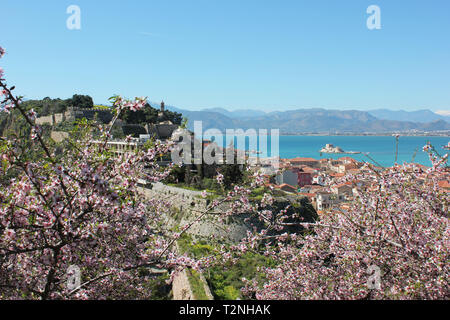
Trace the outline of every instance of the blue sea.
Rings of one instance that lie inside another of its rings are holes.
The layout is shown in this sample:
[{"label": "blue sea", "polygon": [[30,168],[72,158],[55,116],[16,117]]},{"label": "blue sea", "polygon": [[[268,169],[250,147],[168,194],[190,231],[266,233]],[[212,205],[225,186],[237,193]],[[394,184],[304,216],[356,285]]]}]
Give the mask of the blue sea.
[{"label": "blue sea", "polygon": [[[279,136],[279,152],[281,158],[309,157],[317,159],[328,158],[336,158],[348,156],[360,161],[370,162],[385,167],[392,166],[395,162],[396,146],[395,137],[391,136]],[[415,162],[428,166],[432,165],[428,156],[422,149],[429,141],[442,156],[446,151],[442,147],[450,141],[450,137],[403,136],[400,136],[398,146],[398,156],[397,163],[401,164],[405,162]],[[319,150],[327,144],[332,144],[340,147],[345,151],[360,151],[362,154],[321,154]],[[270,156],[271,145],[270,137],[268,137],[268,155]],[[376,163],[363,154],[367,153]],[[246,143],[246,149],[253,149],[248,147],[248,137]]]},{"label": "blue sea", "polygon": [[[389,136],[280,136],[280,158],[309,157],[317,159],[328,158],[336,158],[348,156],[360,161],[373,162],[362,153],[368,153],[371,158],[384,167],[392,166],[395,162],[396,148],[395,137]],[[422,149],[429,141],[440,154],[445,154],[445,150],[441,148],[450,141],[450,137],[436,137],[400,136],[398,146],[398,163],[409,162],[413,161],[427,166],[431,165],[428,155]],[[320,154],[319,150],[328,143],[341,147],[345,151],[359,151],[363,154]]]}]

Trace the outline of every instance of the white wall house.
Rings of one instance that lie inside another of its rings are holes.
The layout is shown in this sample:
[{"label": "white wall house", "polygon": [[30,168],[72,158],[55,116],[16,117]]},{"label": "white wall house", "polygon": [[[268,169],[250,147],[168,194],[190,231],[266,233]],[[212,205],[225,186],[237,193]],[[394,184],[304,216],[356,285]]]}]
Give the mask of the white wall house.
[{"label": "white wall house", "polygon": [[317,208],[319,211],[323,211],[331,209],[333,206],[337,205],[346,199],[344,197],[343,195],[337,195],[333,193],[325,192],[319,192],[321,193],[317,193]]},{"label": "white wall house", "polygon": [[313,184],[317,184],[323,186],[326,184],[326,178],[322,175],[318,175],[313,177],[312,182]]},{"label": "white wall house", "polygon": [[276,181],[277,185],[287,184],[292,186],[297,187],[298,185],[298,173],[292,170],[286,170],[281,173],[279,173],[276,177]]}]

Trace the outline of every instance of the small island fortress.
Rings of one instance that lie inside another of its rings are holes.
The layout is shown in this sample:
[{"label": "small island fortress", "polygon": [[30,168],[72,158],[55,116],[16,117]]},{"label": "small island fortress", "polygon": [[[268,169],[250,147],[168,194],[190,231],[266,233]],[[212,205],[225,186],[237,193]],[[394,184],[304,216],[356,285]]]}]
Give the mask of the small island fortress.
[{"label": "small island fortress", "polygon": [[356,151],[349,151],[347,152],[345,151],[341,148],[332,144],[326,144],[326,146],[319,151],[322,153],[336,153],[341,154],[339,153],[354,154],[359,154],[362,152]]}]

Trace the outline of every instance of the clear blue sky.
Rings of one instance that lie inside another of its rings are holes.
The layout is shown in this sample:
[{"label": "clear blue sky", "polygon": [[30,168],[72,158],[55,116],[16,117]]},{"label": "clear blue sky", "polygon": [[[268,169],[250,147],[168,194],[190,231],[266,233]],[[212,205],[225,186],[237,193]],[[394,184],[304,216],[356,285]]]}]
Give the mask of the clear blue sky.
[{"label": "clear blue sky", "polygon": [[[167,104],[194,110],[207,107],[223,107],[228,109],[249,108],[265,110],[284,110],[303,107],[352,108],[364,110],[373,108],[450,110],[450,0],[421,1],[415,0],[344,0],[291,0],[179,0],[149,1],[59,0],[49,1],[2,0],[0,7],[0,44],[9,52],[0,64],[4,68],[10,83],[17,85],[17,92],[29,98],[57,97],[66,98],[75,93],[91,95],[97,103],[104,103],[113,93],[128,96],[148,96],[151,101],[165,100]],[[76,3],[81,9],[81,30],[66,29],[67,7]],[[367,6],[375,4],[381,8],[381,30],[367,30]]]}]

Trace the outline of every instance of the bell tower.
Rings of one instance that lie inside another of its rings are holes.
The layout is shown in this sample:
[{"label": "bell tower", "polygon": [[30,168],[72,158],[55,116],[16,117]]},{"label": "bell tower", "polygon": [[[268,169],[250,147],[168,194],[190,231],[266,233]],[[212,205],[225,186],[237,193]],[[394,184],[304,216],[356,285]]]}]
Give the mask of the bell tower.
[{"label": "bell tower", "polygon": [[164,101],[162,101],[160,107],[160,111],[158,113],[158,120],[161,121],[162,121],[164,117],[165,107]]}]

